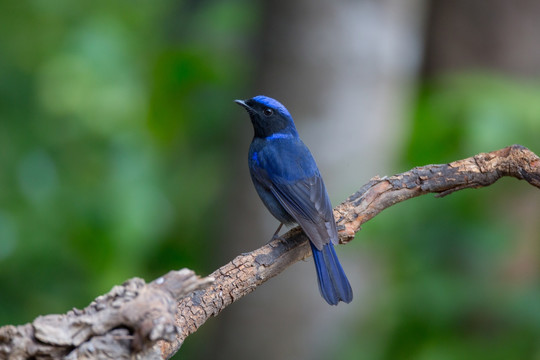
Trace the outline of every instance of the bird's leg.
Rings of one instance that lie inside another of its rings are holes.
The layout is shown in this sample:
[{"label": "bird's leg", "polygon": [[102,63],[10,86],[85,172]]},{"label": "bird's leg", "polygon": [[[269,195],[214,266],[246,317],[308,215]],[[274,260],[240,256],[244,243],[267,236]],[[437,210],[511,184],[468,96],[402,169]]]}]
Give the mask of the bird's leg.
[{"label": "bird's leg", "polygon": [[269,242],[270,242],[277,239],[281,239],[280,235],[279,237],[278,235],[283,225],[283,223],[280,223],[280,224],[274,234]]}]

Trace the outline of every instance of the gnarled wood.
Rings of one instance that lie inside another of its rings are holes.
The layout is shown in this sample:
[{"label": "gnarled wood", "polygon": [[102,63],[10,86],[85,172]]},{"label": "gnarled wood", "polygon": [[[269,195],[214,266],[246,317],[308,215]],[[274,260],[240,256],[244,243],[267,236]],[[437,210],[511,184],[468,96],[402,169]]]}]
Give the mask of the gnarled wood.
[{"label": "gnarled wood", "polygon": [[144,359],[161,358],[160,354],[151,346],[159,340],[174,340],[177,333],[174,316],[178,299],[196,290],[207,286],[213,281],[212,277],[200,279],[192,270],[184,269],[179,271],[172,271],[148,284],[138,278],[130,279],[120,286],[116,286],[108,293],[97,298],[83,310],[73,309],[66,314],[39,316],[32,323],[20,326],[7,326],[0,328],[0,359],[23,359],[131,359],[133,353]]}]

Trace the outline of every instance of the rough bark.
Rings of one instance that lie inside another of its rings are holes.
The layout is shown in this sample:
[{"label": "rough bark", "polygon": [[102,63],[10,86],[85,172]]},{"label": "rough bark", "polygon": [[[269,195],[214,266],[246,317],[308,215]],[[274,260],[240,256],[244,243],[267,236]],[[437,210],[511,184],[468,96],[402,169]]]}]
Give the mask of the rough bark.
[{"label": "rough bark", "polygon": [[[238,256],[206,278],[200,279],[188,269],[169,273],[147,285],[140,279],[132,279],[121,286],[114,287],[110,293],[99,297],[84,310],[73,310],[64,315],[40,316],[30,324],[15,327],[10,325],[0,328],[0,358],[23,359],[30,357],[37,359],[113,358],[118,359],[126,358],[151,359],[167,358],[176,353],[187,336],[193,333],[212,316],[216,316],[226,307],[254,290],[260,285],[292,264],[311,255],[306,237],[299,228],[294,228],[283,236],[254,251]],[[385,209],[399,202],[428,193],[435,193],[438,198],[463,189],[489,186],[505,175],[523,180],[540,189],[540,158],[522,145],[514,145],[502,149],[446,164],[417,167],[407,172],[389,177],[374,178],[334,210],[340,233],[340,243],[346,243],[353,239],[360,226]]]},{"label": "rough bark", "polygon": [[65,314],[40,316],[31,323],[19,326],[8,325],[0,328],[0,359],[18,360],[23,359],[129,359],[161,359],[161,350],[151,347],[159,340],[174,340],[178,333],[174,315],[178,299],[198,289],[206,287],[214,280],[210,277],[201,279],[191,270],[183,269],[179,271],[172,271],[148,284],[139,278],[133,278],[119,286],[115,286],[110,292],[95,299],[89,306],[82,310],[74,309]]}]

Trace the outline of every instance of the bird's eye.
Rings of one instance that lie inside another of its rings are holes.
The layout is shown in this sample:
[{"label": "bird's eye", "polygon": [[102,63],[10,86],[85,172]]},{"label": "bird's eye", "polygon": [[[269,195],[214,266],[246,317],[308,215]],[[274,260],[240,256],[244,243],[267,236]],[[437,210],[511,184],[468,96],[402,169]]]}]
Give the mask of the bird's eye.
[{"label": "bird's eye", "polygon": [[274,112],[273,109],[269,108],[265,108],[263,111],[263,113],[265,116],[269,116],[273,115]]}]

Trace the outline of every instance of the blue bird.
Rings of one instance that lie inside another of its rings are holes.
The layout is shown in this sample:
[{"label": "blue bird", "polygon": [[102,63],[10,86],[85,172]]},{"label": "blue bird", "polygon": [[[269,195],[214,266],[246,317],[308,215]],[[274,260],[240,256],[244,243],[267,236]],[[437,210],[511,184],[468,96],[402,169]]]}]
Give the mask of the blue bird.
[{"label": "blue bird", "polygon": [[331,204],[324,183],[314,159],[306,146],[300,139],[292,118],[287,109],[280,102],[265,96],[257,96],[247,100],[236,100],[234,101],[246,109],[250,117],[254,130],[254,136],[250,146],[248,160],[251,177],[256,190],[262,201],[270,212],[281,223],[273,237],[276,237],[283,224],[298,223],[309,239],[317,272],[319,289],[322,296],[330,305],[337,305],[340,300],[348,304],[353,299],[352,289],[334,250],[334,245],[338,243],[338,235]]}]

